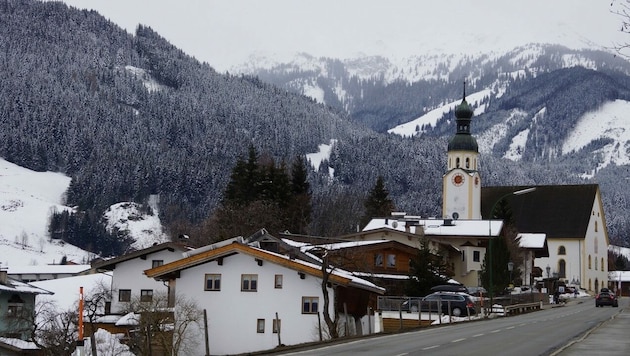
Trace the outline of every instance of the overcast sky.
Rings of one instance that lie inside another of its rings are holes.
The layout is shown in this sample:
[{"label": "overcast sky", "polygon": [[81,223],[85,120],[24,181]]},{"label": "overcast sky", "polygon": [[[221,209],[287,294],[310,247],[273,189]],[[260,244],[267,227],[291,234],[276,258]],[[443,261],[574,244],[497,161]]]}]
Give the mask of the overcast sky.
[{"label": "overcast sky", "polygon": [[92,8],[130,32],[140,23],[150,26],[173,44],[222,72],[244,61],[252,54],[274,55],[278,60],[286,60],[297,52],[340,58],[377,54],[402,57],[437,50],[445,52],[502,50],[533,42],[551,42],[564,44],[571,47],[600,46],[612,47],[630,36],[620,33],[621,21],[619,17],[611,13],[611,0],[524,0],[520,1],[496,0],[342,0],[75,0],[63,0],[68,4],[82,8]]}]

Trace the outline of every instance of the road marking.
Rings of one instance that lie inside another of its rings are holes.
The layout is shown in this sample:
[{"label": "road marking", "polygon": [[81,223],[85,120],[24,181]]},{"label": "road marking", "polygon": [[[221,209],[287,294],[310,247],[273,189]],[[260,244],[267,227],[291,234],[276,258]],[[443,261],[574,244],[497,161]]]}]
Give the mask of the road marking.
[{"label": "road marking", "polygon": [[490,331],[490,333],[496,333],[501,331],[501,329],[497,329],[497,330]]},{"label": "road marking", "polygon": [[451,343],[455,343],[460,342],[466,340],[466,338],[459,338],[461,339],[452,340]]},{"label": "road marking", "polygon": [[428,350],[432,349],[437,348],[442,345],[433,345],[435,346],[426,347],[421,350]]},{"label": "road marking", "polygon": [[484,336],[486,334],[477,334],[472,336],[473,338],[476,337]]},{"label": "road marking", "polygon": [[511,327],[506,327],[506,330],[514,329],[516,327],[514,326],[509,326]]}]

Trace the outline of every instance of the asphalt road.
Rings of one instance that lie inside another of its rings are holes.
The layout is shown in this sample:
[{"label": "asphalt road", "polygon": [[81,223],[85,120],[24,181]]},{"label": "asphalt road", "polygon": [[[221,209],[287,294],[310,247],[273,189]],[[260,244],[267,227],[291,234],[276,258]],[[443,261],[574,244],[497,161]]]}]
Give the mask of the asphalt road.
[{"label": "asphalt road", "polygon": [[596,308],[593,298],[582,298],[564,305],[518,316],[506,317],[421,329],[416,331],[365,338],[306,350],[287,352],[278,354],[307,356],[316,355],[342,355],[357,354],[373,356],[434,355],[547,355],[629,355],[630,341],[626,335],[630,324],[629,298],[622,298],[619,308],[606,307]]}]

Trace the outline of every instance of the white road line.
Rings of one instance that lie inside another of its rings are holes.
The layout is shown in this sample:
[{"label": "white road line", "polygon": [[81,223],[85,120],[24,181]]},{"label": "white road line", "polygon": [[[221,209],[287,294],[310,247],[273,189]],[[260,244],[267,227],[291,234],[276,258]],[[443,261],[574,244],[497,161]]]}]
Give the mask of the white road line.
[{"label": "white road line", "polygon": [[466,340],[466,338],[459,338],[461,339],[452,340],[451,343],[455,343],[460,342]]},{"label": "white road line", "polygon": [[437,348],[442,345],[433,345],[435,346],[426,347],[421,350],[428,350],[432,349]]}]

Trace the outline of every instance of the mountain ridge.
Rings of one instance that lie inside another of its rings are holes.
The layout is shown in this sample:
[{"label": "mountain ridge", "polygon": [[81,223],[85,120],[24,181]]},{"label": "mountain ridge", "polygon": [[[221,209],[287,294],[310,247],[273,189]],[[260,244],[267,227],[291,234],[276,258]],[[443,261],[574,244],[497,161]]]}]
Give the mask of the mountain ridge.
[{"label": "mountain ridge", "polygon": [[[309,166],[308,177],[313,194],[312,235],[333,236],[353,232],[363,212],[362,200],[381,174],[397,209],[424,216],[439,216],[447,137],[454,133],[451,116],[421,136],[406,138],[375,131],[334,103],[342,98],[335,90],[363,90],[363,94],[345,102],[369,120],[390,117],[392,123],[417,117],[431,107],[461,98],[464,66],[445,83],[435,80],[419,83],[396,81],[386,87],[373,80],[364,83],[357,78],[317,78],[313,83],[324,92],[325,105],[254,76],[221,74],[171,44],[150,27],[142,26],[131,36],[95,12],[68,9],[64,4],[27,1],[6,1],[0,9],[0,55],[0,155],[11,162],[40,171],[60,171],[71,177],[67,202],[81,213],[75,229],[81,228],[84,247],[98,245],[106,255],[124,252],[127,246],[114,236],[106,236],[101,219],[106,208],[125,201],[146,205],[151,197],[159,195],[158,211],[167,235],[191,234],[191,240],[204,233],[200,226],[211,220],[238,157],[243,156],[250,145],[279,163],[293,160],[295,156],[316,153],[319,145],[333,142],[329,157],[320,162],[318,171]],[[483,152],[481,172],[486,185],[554,184],[583,181],[578,173],[595,166],[594,159],[583,152],[553,161],[512,162]],[[596,173],[602,185],[613,238],[622,242],[630,229],[624,222],[625,206],[613,202],[628,195],[623,186],[614,180],[619,168],[607,166]],[[470,94],[496,82],[496,77],[480,72],[477,80],[466,85]],[[525,72],[520,76],[503,78],[516,83],[532,80],[534,76]],[[344,73],[342,61],[331,61],[330,74]],[[502,121],[504,116],[497,111],[494,121],[487,112],[480,115],[489,123]],[[486,121],[474,118],[472,130],[482,130]],[[491,107],[496,98],[478,103]]]}]

